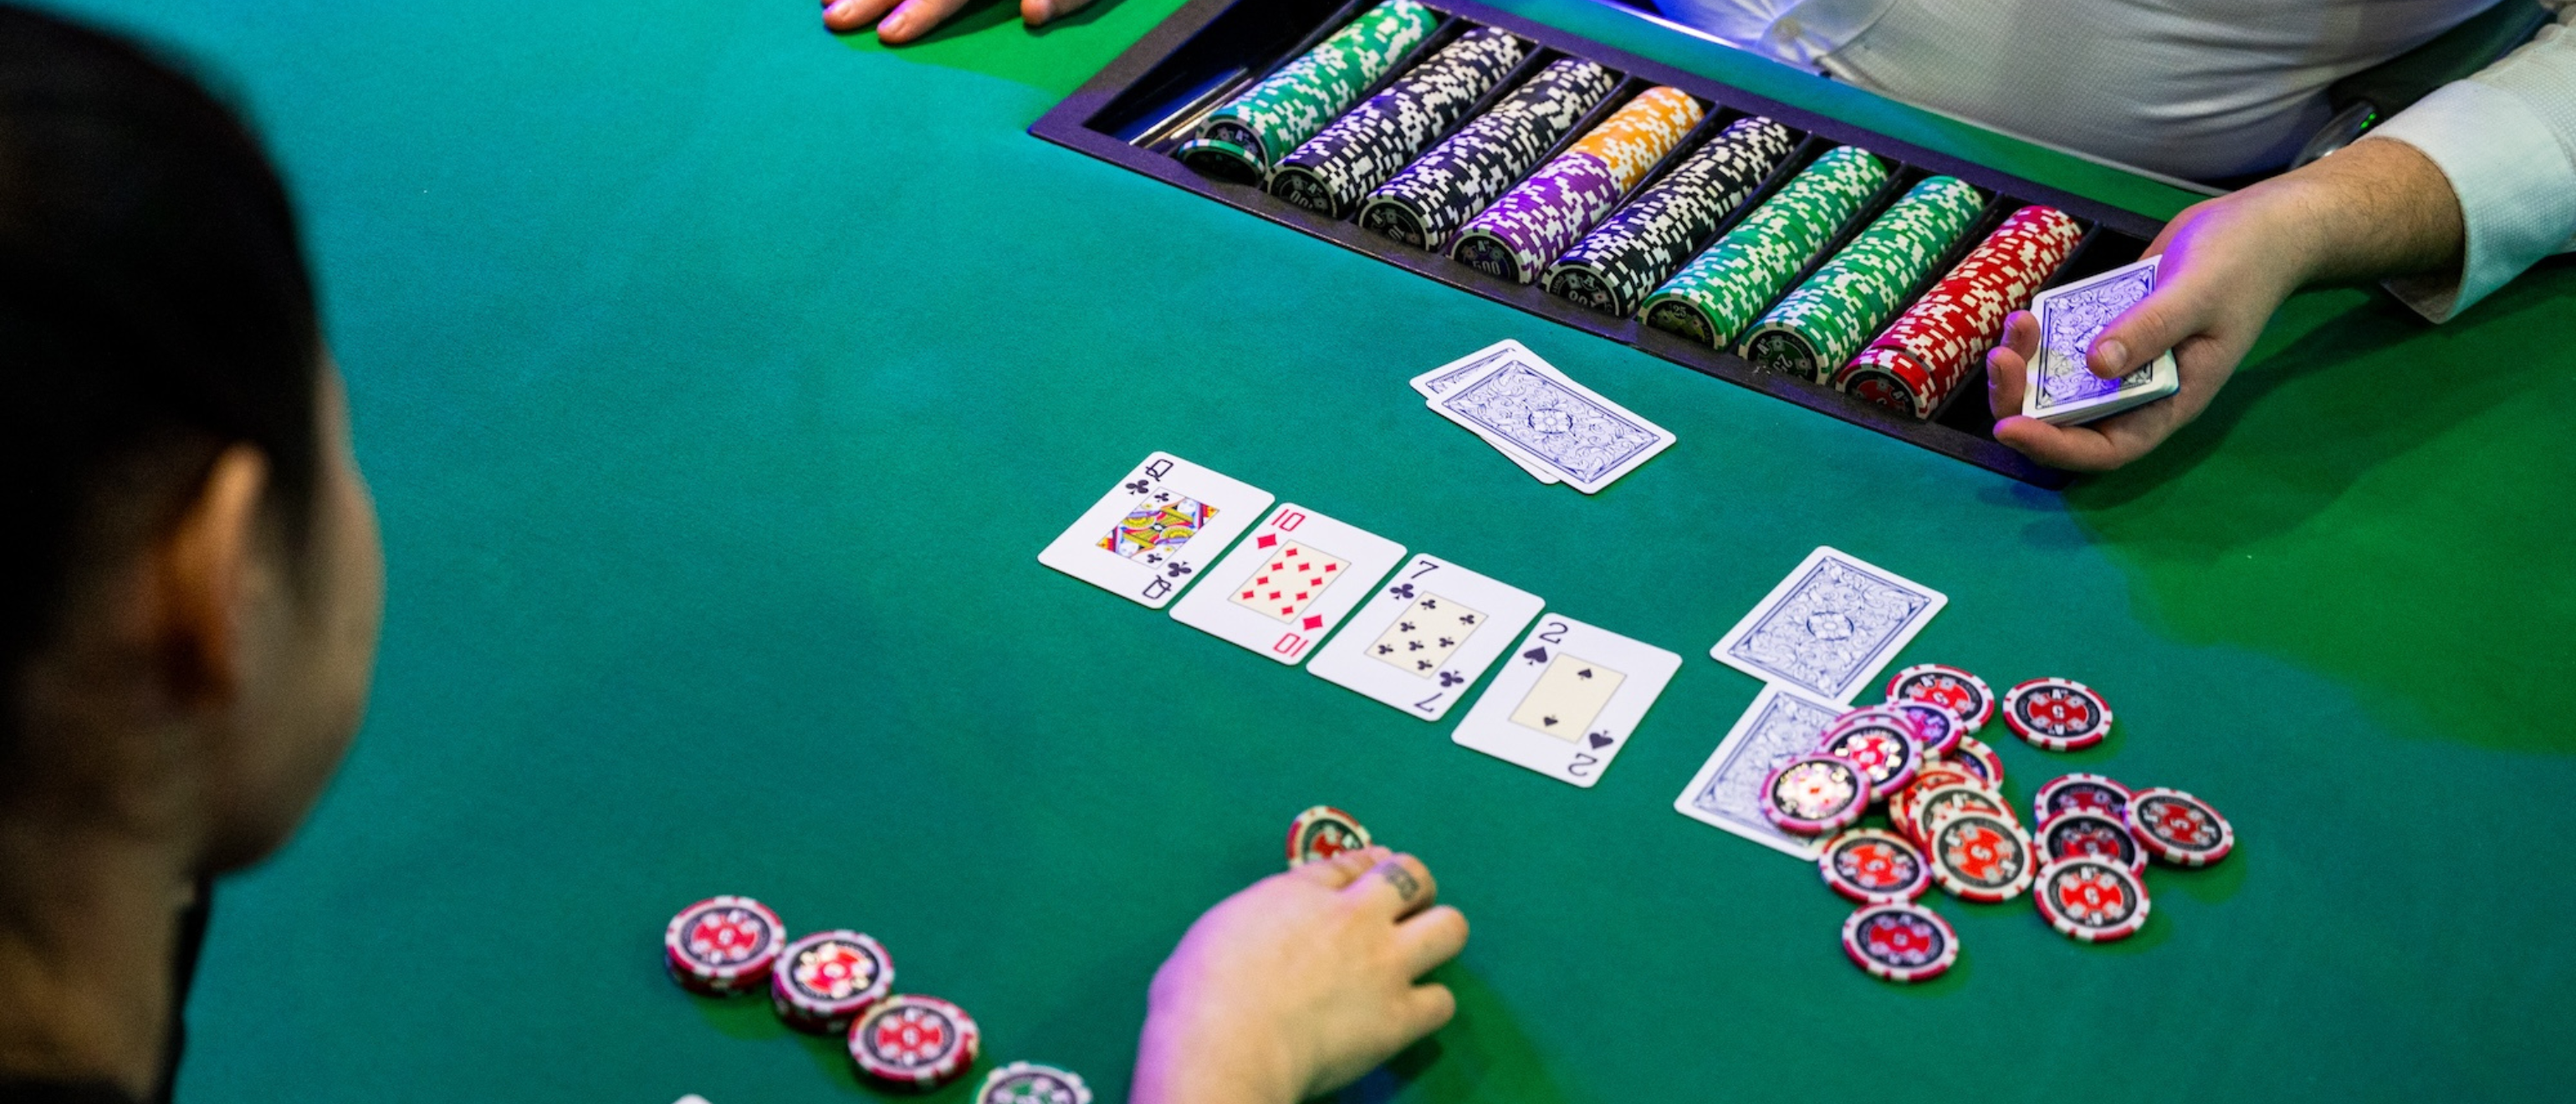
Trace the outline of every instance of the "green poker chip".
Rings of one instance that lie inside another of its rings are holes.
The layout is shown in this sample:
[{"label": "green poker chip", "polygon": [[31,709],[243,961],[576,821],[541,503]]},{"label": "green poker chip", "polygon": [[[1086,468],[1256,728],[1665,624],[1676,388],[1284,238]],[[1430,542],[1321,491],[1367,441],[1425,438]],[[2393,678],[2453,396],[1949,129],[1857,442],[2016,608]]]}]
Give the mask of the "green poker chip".
[{"label": "green poker chip", "polygon": [[1885,165],[1866,151],[1847,146],[1827,152],[1647,298],[1644,307],[1647,324],[1720,348],[1733,341],[1797,271],[1813,259],[1887,179]]}]

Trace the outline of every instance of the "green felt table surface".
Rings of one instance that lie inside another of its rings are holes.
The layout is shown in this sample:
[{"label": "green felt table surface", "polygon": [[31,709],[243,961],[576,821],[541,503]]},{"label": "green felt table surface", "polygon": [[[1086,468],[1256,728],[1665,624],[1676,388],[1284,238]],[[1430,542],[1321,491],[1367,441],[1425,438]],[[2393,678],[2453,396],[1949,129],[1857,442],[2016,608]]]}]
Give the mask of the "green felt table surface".
[{"label": "green felt table surface", "polygon": [[[788,1033],[759,1002],[686,997],[657,968],[663,920],[712,892],[761,896],[799,928],[858,926],[889,944],[905,989],[954,998],[980,1018],[990,1058],[1059,1061],[1121,1098],[1151,970],[1202,907],[1271,870],[1290,813],[1330,801],[1428,860],[1475,937],[1437,977],[1460,995],[1457,1022],[1344,1095],[1410,1101],[2387,1099],[2546,1100],[2576,1072],[2568,841],[2576,838],[2569,485],[2576,483],[2575,269],[2550,264],[2438,329],[2374,292],[2332,289],[2296,297],[2210,414],[2132,470],[2048,493],[1459,292],[1024,134],[1026,125],[1178,4],[1114,0],[1039,34],[993,3],[909,50],[821,32],[811,3],[226,0],[143,9],[84,0],[73,7],[194,56],[267,133],[300,200],[384,527],[391,582],[374,704],[355,750],[303,834],[270,863],[225,883],[190,1018],[181,1100],[781,1102],[866,1099],[837,1043]],[[1957,662],[1996,683],[2066,674],[2105,691],[2120,727],[2102,748],[2050,757],[1995,731],[2017,798],[2064,769],[2194,790],[2232,817],[2241,846],[2213,870],[2151,872],[2154,919],[2128,943],[2092,949],[2052,934],[2027,906],[1936,902],[1966,946],[1949,976],[1908,989],[1868,980],[1840,955],[1841,904],[1808,867],[1673,813],[1672,800],[1758,687],[1705,655],[1711,642],[1817,544],[1831,544],[1946,591],[1951,604],[1898,660]],[[1598,788],[1581,791],[1456,746],[1430,726],[1041,567],[1034,553],[1132,462],[1160,447],[1540,594],[1551,608],[1684,654],[1685,667]],[[1597,497],[1540,485],[1419,405],[1405,377],[1505,336],[1675,432],[1680,445]],[[1501,6],[1771,95],[2161,217],[2187,196],[1685,38],[1579,0],[1517,0]]]}]

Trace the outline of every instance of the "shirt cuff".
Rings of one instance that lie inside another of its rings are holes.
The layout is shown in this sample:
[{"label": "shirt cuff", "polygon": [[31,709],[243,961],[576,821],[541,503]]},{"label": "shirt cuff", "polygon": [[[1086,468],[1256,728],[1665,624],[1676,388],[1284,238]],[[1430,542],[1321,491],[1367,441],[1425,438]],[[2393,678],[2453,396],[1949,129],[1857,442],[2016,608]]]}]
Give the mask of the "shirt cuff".
[{"label": "shirt cuff", "polygon": [[2443,86],[2366,135],[2364,139],[2400,140],[2420,151],[2444,173],[2459,203],[2465,239],[2462,267],[2456,282],[2442,276],[2407,276],[2384,281],[2385,289],[2433,322],[2448,321],[2540,260],[2564,248],[2576,229],[2576,168],[2548,122],[2515,94],[2468,79]]}]

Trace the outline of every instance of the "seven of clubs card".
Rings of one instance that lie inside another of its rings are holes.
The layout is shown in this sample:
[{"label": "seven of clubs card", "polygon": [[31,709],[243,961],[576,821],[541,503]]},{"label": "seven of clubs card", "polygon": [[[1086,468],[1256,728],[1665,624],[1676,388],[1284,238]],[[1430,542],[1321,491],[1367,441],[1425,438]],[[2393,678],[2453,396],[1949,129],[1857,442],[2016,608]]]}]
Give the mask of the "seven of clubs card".
[{"label": "seven of clubs card", "polygon": [[1794,688],[1827,702],[1848,703],[1947,602],[1943,594],[1828,547],[1818,547],[1712,648],[1712,657],[1768,682]]},{"label": "seven of clubs card", "polygon": [[1402,561],[1406,550],[1395,542],[1293,504],[1282,504],[1208,572],[1212,582],[1198,587],[1171,608],[1174,619],[1292,666],[1305,658],[1313,643],[1371,595],[1374,584]]},{"label": "seven of clubs card", "polygon": [[1586,789],[1595,785],[1682,663],[1677,654],[1560,616],[1548,614],[1539,621],[1454,732],[1454,742]]},{"label": "seven of clubs card", "polygon": [[1273,495],[1166,453],[1156,451],[1106,494],[1038,555],[1042,564],[1152,608],[1162,608],[1216,554],[1244,532],[1274,500]]},{"label": "seven of clubs card", "polygon": [[1425,720],[1438,721],[1544,606],[1539,597],[1429,555],[1419,555],[1382,583],[1345,629],[1308,664],[1312,674]]}]

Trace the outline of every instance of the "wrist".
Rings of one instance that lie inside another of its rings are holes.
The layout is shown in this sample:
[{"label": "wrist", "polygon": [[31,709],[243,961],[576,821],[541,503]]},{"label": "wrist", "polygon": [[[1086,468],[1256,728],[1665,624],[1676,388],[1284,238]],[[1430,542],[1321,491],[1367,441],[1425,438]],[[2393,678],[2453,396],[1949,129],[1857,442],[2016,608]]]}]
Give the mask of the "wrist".
[{"label": "wrist", "polygon": [[2280,184],[2290,199],[2276,224],[2282,240],[2299,255],[2302,282],[2364,280],[2457,267],[2464,235],[2457,200],[2444,173],[2425,154],[2401,140],[2369,138],[2258,187]]},{"label": "wrist", "polygon": [[1131,1104],[1294,1104],[1303,1097],[1303,1085],[1283,1038],[1265,1038],[1212,1021],[1193,1010],[1156,1008],[1149,1011],[1142,1034]]}]

